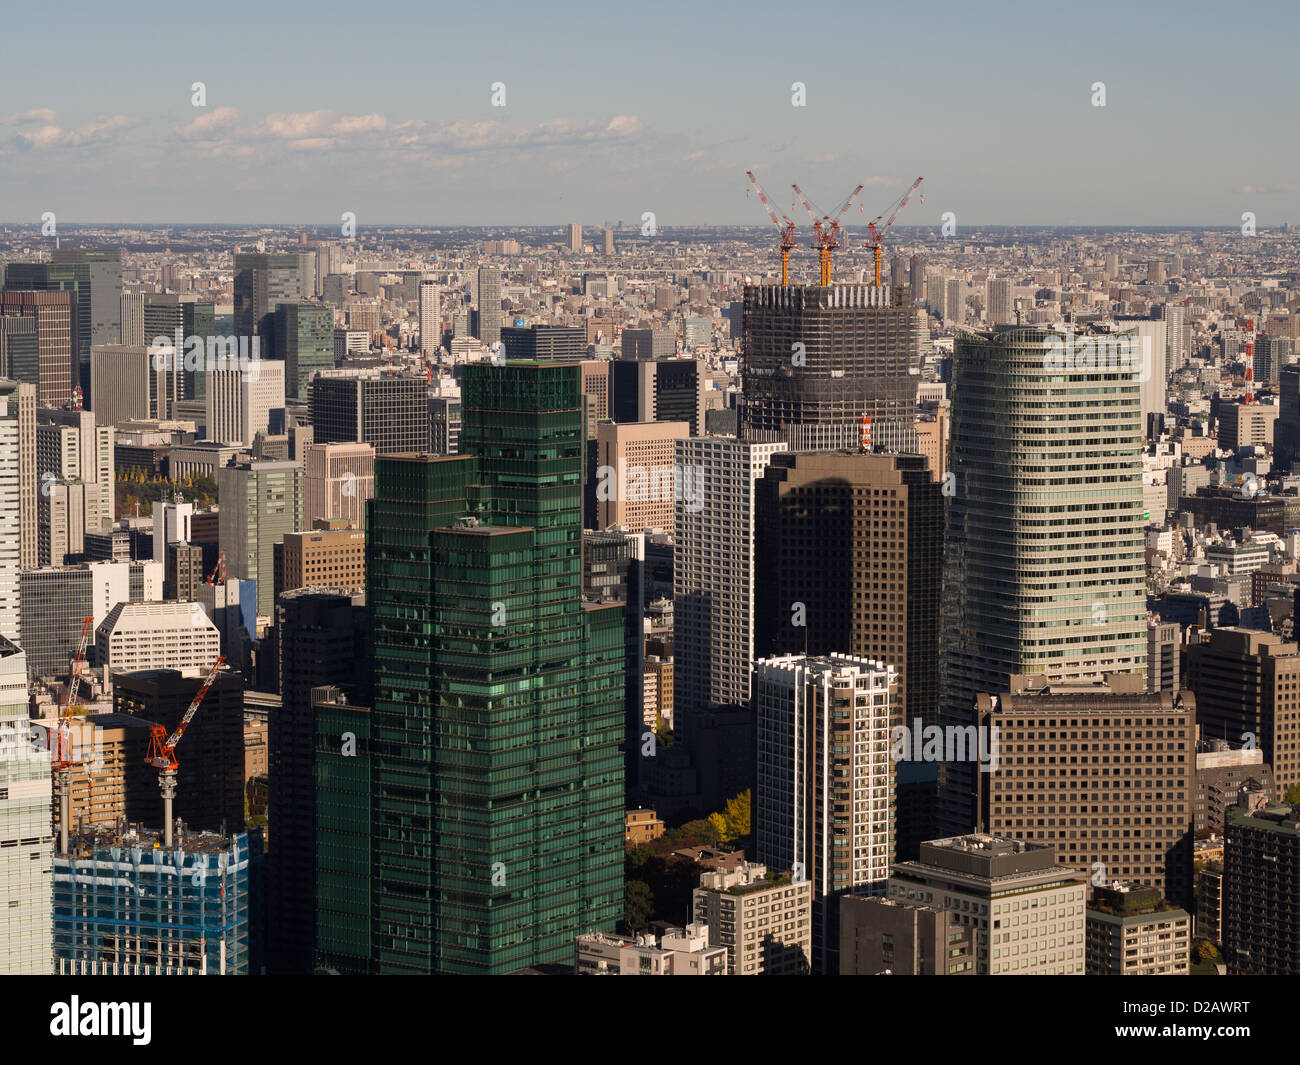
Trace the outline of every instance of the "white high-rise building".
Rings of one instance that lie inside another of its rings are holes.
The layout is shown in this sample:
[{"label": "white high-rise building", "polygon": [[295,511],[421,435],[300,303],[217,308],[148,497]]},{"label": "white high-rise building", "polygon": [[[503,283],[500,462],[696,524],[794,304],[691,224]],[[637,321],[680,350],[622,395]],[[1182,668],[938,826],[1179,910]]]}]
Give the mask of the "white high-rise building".
[{"label": "white high-rise building", "polygon": [[431,280],[422,280],[419,285],[419,319],[421,352],[426,357],[434,355],[439,349],[442,329],[441,322],[441,298],[438,284]]},{"label": "white high-rise building", "polygon": [[84,491],[80,493],[81,511],[68,515],[71,526],[80,523],[81,529],[73,534],[79,540],[84,532],[100,532],[112,525],[115,517],[115,487],[114,428],[110,425],[97,425],[94,413],[88,410],[62,410],[40,409],[37,414],[36,437],[36,461],[40,479],[82,483]]},{"label": "white high-rise building", "polygon": [[19,391],[18,382],[0,377],[0,635],[17,641],[20,630],[19,575],[21,564],[20,474],[20,444]]},{"label": "white high-rise building", "polygon": [[285,404],[285,362],[275,359],[258,359],[252,370],[222,369],[208,371],[206,385],[207,439],[218,443],[251,446],[256,432],[269,430],[272,412],[283,411]]},{"label": "white high-rise building", "polygon": [[757,859],[769,868],[794,871],[796,878],[813,882],[813,966],[816,973],[839,974],[839,900],[846,894],[885,894],[894,850],[895,770],[891,754],[892,724],[897,711],[898,671],[890,665],[854,656],[834,654],[809,658],[797,654],[759,660],[754,665],[754,675],[758,761],[755,811]]},{"label": "white high-rise building", "polygon": [[159,500],[154,503],[153,516],[153,557],[155,562],[166,565],[166,549],[169,544],[180,542],[191,543],[191,533],[194,504],[179,500]]},{"label": "white high-rise building", "polygon": [[30,737],[25,653],[11,641],[0,636],[0,901],[0,975],[50,975],[53,971],[52,922],[53,870],[52,796],[50,756],[48,750],[34,750]]},{"label": "white high-rise building", "polygon": [[1188,340],[1186,328],[1186,313],[1183,305],[1165,304],[1163,311],[1166,330],[1167,373],[1172,374],[1181,369],[1188,355]]},{"label": "white high-rise building", "polygon": [[754,651],[756,598],[755,545],[756,484],[775,454],[789,449],[783,442],[749,442],[730,437],[697,437],[676,441],[675,488],[676,541],[674,567],[675,656],[675,716],[689,734],[692,716],[713,704],[748,704]]},{"label": "white high-rise building", "polygon": [[97,627],[95,633],[96,662],[104,669],[106,683],[111,685],[112,674],[150,669],[172,669],[194,677],[208,671],[220,652],[220,633],[200,602],[118,603]]}]

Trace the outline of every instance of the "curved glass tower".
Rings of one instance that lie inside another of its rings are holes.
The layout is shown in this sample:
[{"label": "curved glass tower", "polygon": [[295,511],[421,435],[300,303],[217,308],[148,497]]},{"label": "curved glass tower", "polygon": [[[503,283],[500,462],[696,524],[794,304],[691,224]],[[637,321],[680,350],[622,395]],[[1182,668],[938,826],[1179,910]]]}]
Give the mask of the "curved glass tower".
[{"label": "curved glass tower", "polygon": [[[956,726],[970,725],[975,694],[1008,692],[1011,674],[1041,674],[1050,682],[1099,679],[1106,673],[1146,671],[1142,472],[1141,361],[1130,356],[1138,347],[1137,333],[1070,332],[1055,328],[1011,326],[988,333],[959,332],[954,346],[949,470],[955,475],[946,523],[941,659],[941,722]],[[949,763],[941,767],[941,825],[956,833],[974,828],[974,763]]]}]

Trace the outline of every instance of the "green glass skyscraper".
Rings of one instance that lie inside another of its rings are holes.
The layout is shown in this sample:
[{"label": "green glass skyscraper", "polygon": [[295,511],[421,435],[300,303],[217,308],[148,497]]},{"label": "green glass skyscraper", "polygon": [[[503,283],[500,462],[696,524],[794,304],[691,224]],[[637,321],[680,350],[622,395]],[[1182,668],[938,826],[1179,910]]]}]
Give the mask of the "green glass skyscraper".
[{"label": "green glass skyscraper", "polygon": [[508,973],[531,965],[570,962],[576,933],[613,928],[623,909],[623,607],[582,603],[581,516],[586,412],[578,363],[466,366],[462,384],[463,418],[460,456],[390,455],[376,461],[375,496],[368,508],[368,602],[372,611],[375,686],[369,751],[372,788],[372,966],[377,973]]}]

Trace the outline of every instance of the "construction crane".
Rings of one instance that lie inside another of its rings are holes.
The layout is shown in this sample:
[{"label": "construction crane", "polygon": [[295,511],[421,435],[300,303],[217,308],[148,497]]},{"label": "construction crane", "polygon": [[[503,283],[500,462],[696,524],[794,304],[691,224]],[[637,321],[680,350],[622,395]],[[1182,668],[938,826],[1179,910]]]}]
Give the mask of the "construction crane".
[{"label": "construction crane", "polygon": [[90,632],[93,625],[93,615],[84,618],[76,652],[71,660],[68,684],[61,703],[52,754],[52,766],[59,813],[60,853],[67,854],[69,841],[72,769],[82,763],[73,760],[70,723],[75,706],[74,702],[80,678],[85,662],[85,653]]},{"label": "construction crane", "polygon": [[178,764],[175,754],[175,748],[193,719],[225,660],[225,656],[219,655],[173,733],[169,737],[163,725],[151,725],[149,749],[145,762],[159,771],[160,790],[163,798],[163,825],[164,847],[169,849],[174,845],[173,801],[176,793]]},{"label": "construction crane", "polygon": [[883,225],[878,224],[884,216],[884,211],[868,224],[869,244],[874,248],[874,283],[877,288],[881,285],[883,255],[882,244],[884,233],[893,224],[899,213],[922,182],[924,177],[918,177],[903,196],[885,211],[893,210]]},{"label": "construction crane", "polygon": [[794,234],[796,224],[785,215],[779,219],[764,190],[751,170],[745,172],[770,218],[780,234],[781,280],[782,286],[788,286],[788,267],[790,252],[796,245]]},{"label": "construction crane", "polygon": [[812,220],[814,233],[814,239],[811,246],[819,252],[820,264],[820,285],[825,286],[831,284],[832,252],[841,246],[839,239],[840,219],[865,186],[861,183],[843,200],[833,213],[819,216],[813,206],[797,184],[792,184],[792,188]]},{"label": "construction crane", "polygon": [[220,552],[218,562],[211,573],[207,577],[204,583],[210,586],[215,582],[225,586],[227,577],[226,568],[226,557],[225,550],[223,547]]}]

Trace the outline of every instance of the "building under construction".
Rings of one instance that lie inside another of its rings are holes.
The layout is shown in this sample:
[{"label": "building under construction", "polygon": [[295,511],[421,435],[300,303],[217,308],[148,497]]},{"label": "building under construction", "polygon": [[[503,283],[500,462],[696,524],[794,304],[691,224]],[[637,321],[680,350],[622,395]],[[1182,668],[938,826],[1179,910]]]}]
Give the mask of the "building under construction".
[{"label": "building under construction", "polygon": [[177,831],[172,848],[163,847],[159,836],[137,826],[126,830],[98,831],[71,836],[68,853],[54,856],[53,911],[55,973],[85,975],[245,975],[262,971],[263,847],[260,829],[228,835]]},{"label": "building under construction", "polygon": [[921,344],[920,328],[908,285],[837,284],[804,286],[771,284],[747,286],[744,292],[744,339],[742,437],[752,441],[787,441],[796,451],[868,446],[876,451],[917,451],[914,416]]}]

